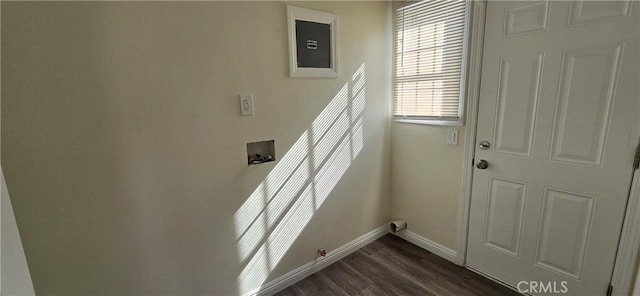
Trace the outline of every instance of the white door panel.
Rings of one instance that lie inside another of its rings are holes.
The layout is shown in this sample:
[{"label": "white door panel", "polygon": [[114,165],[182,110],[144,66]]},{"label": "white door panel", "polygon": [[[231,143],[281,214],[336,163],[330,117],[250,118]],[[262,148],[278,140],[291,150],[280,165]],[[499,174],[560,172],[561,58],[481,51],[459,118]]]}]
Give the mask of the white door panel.
[{"label": "white door panel", "polygon": [[526,195],[526,184],[498,178],[490,178],[487,219],[485,226],[485,235],[484,239],[486,245],[515,256],[519,255],[524,213],[523,213]]},{"label": "white door panel", "polygon": [[565,51],[562,64],[560,85],[556,115],[554,125],[551,155],[551,159],[592,165],[600,165],[604,146],[605,137],[608,127],[610,110],[621,54],[622,44],[609,45]]},{"label": "white door panel", "polygon": [[604,295],[609,283],[631,179],[633,155],[639,134],[640,88],[640,26],[637,3],[626,1],[586,2],[511,2],[489,1],[487,7],[477,138],[477,142],[488,140],[492,146],[487,150],[476,149],[475,160],[488,160],[489,166],[486,170],[475,169],[470,217],[467,262],[469,266],[515,286],[522,281],[567,281],[570,295]]},{"label": "white door panel", "polygon": [[535,264],[545,267],[574,278],[580,279],[590,225],[594,198],[576,193],[562,191],[556,189],[546,188],[543,199],[542,217],[540,225],[540,232],[538,244],[536,248],[536,257]]},{"label": "white door panel", "polygon": [[528,55],[521,55],[514,57],[503,57],[500,62],[497,99],[495,135],[495,152],[531,157],[537,103],[539,95],[540,80],[542,72],[542,64],[544,56],[541,52]]}]

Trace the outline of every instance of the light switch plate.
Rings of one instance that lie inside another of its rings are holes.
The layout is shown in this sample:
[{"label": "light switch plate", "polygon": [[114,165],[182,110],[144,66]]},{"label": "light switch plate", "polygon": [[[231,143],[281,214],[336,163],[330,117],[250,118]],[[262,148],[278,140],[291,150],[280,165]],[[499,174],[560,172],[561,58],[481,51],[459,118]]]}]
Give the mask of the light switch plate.
[{"label": "light switch plate", "polygon": [[450,129],[448,130],[447,143],[449,145],[458,145],[459,132],[458,129]]},{"label": "light switch plate", "polygon": [[253,99],[253,95],[251,94],[241,94],[240,97],[241,115],[245,116],[249,116],[254,115]]}]

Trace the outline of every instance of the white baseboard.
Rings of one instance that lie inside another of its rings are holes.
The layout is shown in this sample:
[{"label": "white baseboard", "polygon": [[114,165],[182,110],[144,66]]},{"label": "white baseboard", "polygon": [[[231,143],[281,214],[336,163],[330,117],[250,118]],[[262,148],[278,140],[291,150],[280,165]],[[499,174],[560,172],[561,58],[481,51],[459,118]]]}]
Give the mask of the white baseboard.
[{"label": "white baseboard", "polygon": [[456,262],[457,254],[455,250],[451,249],[433,241],[423,237],[411,231],[407,230],[403,230],[394,234],[399,237],[400,237],[413,244],[454,263]]},{"label": "white baseboard", "polygon": [[387,223],[354,240],[332,251],[328,251],[327,257],[309,262],[273,280],[246,294],[247,295],[255,295],[259,296],[268,295],[272,295],[284,289],[309,276],[334,263],[383,236],[389,232]]}]

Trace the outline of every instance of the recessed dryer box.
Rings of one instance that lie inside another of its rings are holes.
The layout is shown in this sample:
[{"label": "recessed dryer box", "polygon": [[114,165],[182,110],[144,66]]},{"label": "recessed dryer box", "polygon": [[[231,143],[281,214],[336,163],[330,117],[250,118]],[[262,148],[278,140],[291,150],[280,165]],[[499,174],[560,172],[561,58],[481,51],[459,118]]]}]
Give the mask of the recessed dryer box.
[{"label": "recessed dryer box", "polygon": [[275,140],[269,140],[267,141],[263,141],[247,143],[247,159],[249,165],[257,164],[274,161],[276,160],[275,149]]}]

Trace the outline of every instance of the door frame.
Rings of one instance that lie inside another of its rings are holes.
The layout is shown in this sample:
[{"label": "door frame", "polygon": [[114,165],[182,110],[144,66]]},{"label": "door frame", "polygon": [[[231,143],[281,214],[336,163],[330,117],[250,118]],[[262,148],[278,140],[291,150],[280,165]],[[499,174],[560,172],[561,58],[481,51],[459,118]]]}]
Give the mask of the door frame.
[{"label": "door frame", "polygon": [[[638,285],[634,272],[638,258],[640,246],[640,170],[635,170],[627,206],[617,253],[611,283],[614,288],[613,292],[617,295],[629,295],[633,292],[634,284]],[[640,293],[640,291],[635,291],[636,293]]]},{"label": "door frame", "polygon": [[466,258],[468,231],[468,220],[469,220],[472,183],[473,179],[473,161],[475,153],[475,148],[480,90],[485,25],[487,0],[482,0],[478,1],[474,1],[472,19],[471,19],[468,67],[469,67],[466,92],[466,124],[462,182],[463,186],[461,193],[460,200],[458,231],[456,264],[464,266],[466,262]]},{"label": "door frame", "polygon": [[[460,197],[459,215],[456,264],[466,266],[467,249],[469,225],[470,207],[472,192],[472,185],[474,169],[473,163],[475,152],[478,117],[478,112],[485,25],[487,0],[473,1],[468,66],[469,66],[466,102],[466,125],[462,180],[463,186]],[[631,295],[636,280],[634,272],[639,255],[640,243],[640,170],[635,170],[629,194],[616,257],[613,272],[611,276],[611,283],[614,295]]]}]

